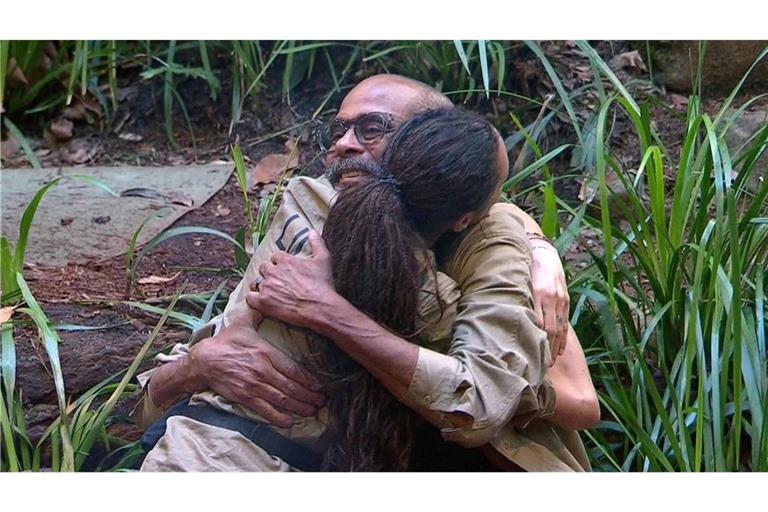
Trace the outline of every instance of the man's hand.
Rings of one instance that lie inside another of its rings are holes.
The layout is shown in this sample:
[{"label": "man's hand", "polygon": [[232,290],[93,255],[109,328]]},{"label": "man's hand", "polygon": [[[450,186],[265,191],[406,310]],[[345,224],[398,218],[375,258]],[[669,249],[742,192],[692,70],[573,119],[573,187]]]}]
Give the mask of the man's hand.
[{"label": "man's hand", "polygon": [[277,319],[289,324],[313,329],[318,323],[318,317],[321,313],[321,306],[327,305],[338,295],[333,285],[331,257],[319,233],[313,231],[308,234],[312,252],[312,257],[302,257],[281,253],[274,254],[269,262],[262,263],[258,270],[264,279],[258,283],[252,283],[246,301],[249,307],[255,309],[265,316]]},{"label": "man's hand", "polygon": [[532,239],[531,243],[532,249],[532,278],[534,309],[539,327],[545,330],[549,341],[554,364],[555,357],[562,355],[565,348],[569,323],[569,313],[570,299],[568,293],[564,270],[559,256],[555,248],[544,240]]},{"label": "man's hand", "polygon": [[216,336],[202,340],[191,349],[189,355],[189,364],[204,386],[232,402],[240,404],[258,413],[269,423],[279,427],[288,428],[293,424],[292,418],[286,411],[304,416],[312,416],[325,403],[325,397],[319,392],[321,387],[318,381],[282,352],[262,339],[253,327],[237,323],[221,330]]}]

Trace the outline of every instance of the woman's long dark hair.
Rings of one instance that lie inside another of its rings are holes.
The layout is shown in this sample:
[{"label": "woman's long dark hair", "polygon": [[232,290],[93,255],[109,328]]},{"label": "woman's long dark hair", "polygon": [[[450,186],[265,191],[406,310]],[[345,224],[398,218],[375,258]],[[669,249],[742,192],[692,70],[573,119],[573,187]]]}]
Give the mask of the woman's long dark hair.
[{"label": "woman's long dark hair", "polygon": [[[338,292],[358,308],[388,329],[408,339],[415,334],[420,290],[424,283],[431,259],[417,255],[426,249],[424,242],[447,230],[465,213],[480,210],[487,205],[498,182],[498,137],[488,122],[479,116],[459,108],[423,112],[405,123],[394,136],[380,164],[369,162],[352,166],[365,173],[354,185],[341,190],[325,225],[323,235],[332,257],[334,283]],[[353,471],[407,470],[417,415],[392,396],[382,384],[329,340],[318,340],[312,369],[319,374],[329,401],[331,445],[325,456],[325,469]]]}]

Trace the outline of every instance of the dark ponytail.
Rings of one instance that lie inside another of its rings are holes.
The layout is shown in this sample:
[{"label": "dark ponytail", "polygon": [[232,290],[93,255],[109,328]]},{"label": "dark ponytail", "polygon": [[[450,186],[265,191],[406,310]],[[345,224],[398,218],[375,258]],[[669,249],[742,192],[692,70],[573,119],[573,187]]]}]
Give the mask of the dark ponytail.
[{"label": "dark ponytail", "polygon": [[[488,202],[497,182],[496,174],[497,134],[487,122],[477,115],[458,109],[423,112],[403,125],[393,139],[381,165],[370,162],[352,164],[350,168],[366,172],[353,185],[341,190],[325,224],[323,235],[332,257],[334,283],[338,292],[358,308],[388,329],[408,339],[415,335],[420,291],[430,268],[423,239],[445,229],[465,213],[481,209]],[[385,387],[329,340],[318,340],[312,368],[320,377],[329,400],[331,445],[325,456],[326,469],[357,471],[404,470],[408,467],[417,415],[394,398]]]}]

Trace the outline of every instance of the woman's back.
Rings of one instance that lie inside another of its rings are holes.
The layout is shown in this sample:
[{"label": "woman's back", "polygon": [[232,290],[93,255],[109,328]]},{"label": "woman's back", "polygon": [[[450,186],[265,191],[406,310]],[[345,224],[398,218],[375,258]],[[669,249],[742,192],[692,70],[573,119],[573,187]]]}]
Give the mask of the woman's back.
[{"label": "woman's back", "polygon": [[[308,256],[312,253],[305,239],[309,230],[322,231],[336,193],[329,181],[324,178],[314,179],[302,177],[292,179],[284,191],[283,198],[265,237],[255,251],[241,284],[234,292],[223,315],[224,326],[230,325],[247,313],[244,296],[248,289],[241,285],[260,280],[259,265],[281,251]],[[439,271],[434,277],[430,275],[420,296],[419,313],[417,328],[421,330],[416,341],[421,345],[444,353],[451,336],[459,293],[456,283]],[[206,469],[197,466],[198,458],[189,456],[190,450],[194,451],[197,446],[188,443],[190,437],[183,433],[194,429],[194,437],[205,441],[205,437],[224,436],[228,433],[187,418],[182,418],[166,436],[165,441],[157,446],[147,458],[148,463],[172,467],[176,470],[193,471]],[[305,330],[266,318],[259,324],[258,331],[260,336],[299,363],[306,359],[310,352],[310,340]],[[319,454],[328,446],[323,436],[327,432],[328,423],[327,408],[322,408],[315,416],[305,417],[294,415],[294,424],[288,429],[273,427],[275,431]],[[259,414],[238,404],[231,403],[211,390],[191,396],[190,404],[204,404],[257,421],[265,421]],[[246,471],[275,469],[269,458],[251,456],[248,461],[249,467],[242,467],[244,461],[240,459],[232,470]],[[434,279],[437,279],[437,288],[442,305],[435,295]],[[227,443],[238,442],[235,435]]]}]

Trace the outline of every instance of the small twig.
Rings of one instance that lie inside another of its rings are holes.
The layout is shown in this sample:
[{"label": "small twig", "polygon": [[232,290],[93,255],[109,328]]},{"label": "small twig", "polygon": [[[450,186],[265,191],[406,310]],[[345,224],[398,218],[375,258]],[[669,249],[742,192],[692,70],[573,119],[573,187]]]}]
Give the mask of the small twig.
[{"label": "small twig", "polygon": [[[515,174],[519,172],[523,169],[524,165],[532,150],[531,144],[525,143],[511,168],[511,174]],[[531,133],[535,133],[537,130],[543,117],[544,113],[548,108],[549,103],[555,98],[554,94],[548,94],[546,97],[539,112],[531,130]]]},{"label": "small twig", "polygon": [[267,141],[284,134],[289,132],[297,128],[300,128],[312,122],[314,120],[312,119],[307,120],[282,130],[280,130],[271,134],[257,139],[246,144],[250,148]]}]

